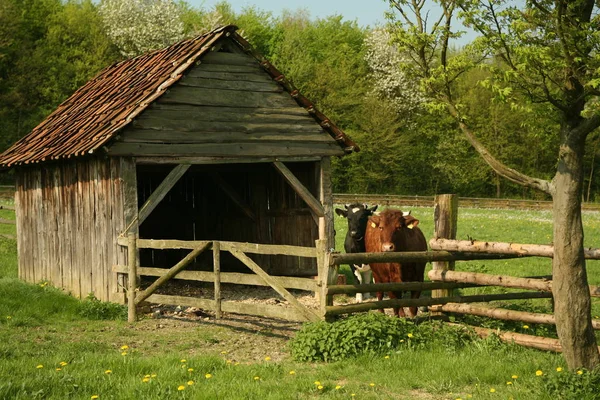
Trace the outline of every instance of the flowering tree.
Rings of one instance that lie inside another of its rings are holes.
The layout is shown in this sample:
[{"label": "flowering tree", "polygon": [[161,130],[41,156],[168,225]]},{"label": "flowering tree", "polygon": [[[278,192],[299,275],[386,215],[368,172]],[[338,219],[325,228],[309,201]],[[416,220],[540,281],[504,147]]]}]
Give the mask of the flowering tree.
[{"label": "flowering tree", "polygon": [[383,29],[375,29],[365,38],[365,46],[366,50],[365,59],[368,64],[373,84],[374,82],[373,93],[380,98],[387,99],[398,114],[406,118],[419,109],[424,101],[422,94],[418,89],[417,81],[410,79],[402,68],[402,65],[408,61],[406,57],[398,51],[398,48],[392,44],[392,38],[389,32]]},{"label": "flowering tree", "polygon": [[181,19],[181,8],[172,0],[101,0],[99,11],[106,29],[107,34],[119,49],[122,55],[126,57],[133,57],[149,51],[167,46],[182,39],[184,35],[184,25]]}]

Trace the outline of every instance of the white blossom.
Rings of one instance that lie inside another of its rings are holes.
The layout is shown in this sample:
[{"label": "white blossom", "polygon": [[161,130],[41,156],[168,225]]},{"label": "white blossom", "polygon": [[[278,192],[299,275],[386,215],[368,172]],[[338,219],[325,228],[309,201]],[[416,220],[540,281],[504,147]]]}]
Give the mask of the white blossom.
[{"label": "white blossom", "polygon": [[99,12],[105,26],[107,34],[125,57],[132,57],[156,49],[165,47],[184,38],[184,25],[181,19],[180,7],[172,0],[102,0],[99,7]]},{"label": "white blossom", "polygon": [[376,29],[365,39],[366,51],[365,59],[371,71],[371,77],[374,84],[374,94],[389,101],[397,113],[407,118],[413,113],[420,109],[425,99],[419,89],[419,85],[417,80],[410,79],[402,69],[402,64],[410,62],[405,56],[400,53],[396,47],[391,44],[391,36],[389,32],[383,29]]}]

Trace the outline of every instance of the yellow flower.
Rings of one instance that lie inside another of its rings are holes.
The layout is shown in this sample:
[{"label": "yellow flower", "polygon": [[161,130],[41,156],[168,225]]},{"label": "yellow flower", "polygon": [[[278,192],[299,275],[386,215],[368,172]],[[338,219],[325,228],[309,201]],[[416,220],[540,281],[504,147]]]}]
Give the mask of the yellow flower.
[{"label": "yellow flower", "polygon": [[256,381],[260,380],[260,377],[259,376],[255,376],[254,379]]},{"label": "yellow flower", "polygon": [[351,397],[355,397],[356,396],[354,392],[353,394],[352,392]]},{"label": "yellow flower", "polygon": [[226,354],[229,352],[225,351],[221,351],[221,354]]},{"label": "yellow flower", "polygon": [[408,338],[412,338],[415,336],[411,333],[409,333],[407,334]]},{"label": "yellow flower", "polygon": [[143,377],[146,378],[150,378],[150,376],[151,375],[147,374]]},{"label": "yellow flower", "polygon": [[375,385],[375,383],[370,383],[369,385],[370,387],[374,387]]},{"label": "yellow flower", "polygon": [[577,370],[577,372],[575,372],[579,375],[582,375],[583,373],[583,371],[581,370]]},{"label": "yellow flower", "polygon": [[61,368],[56,368],[56,371],[60,371],[63,369]]},{"label": "yellow flower", "polygon": [[6,319],[10,320],[11,318],[12,320],[12,316],[6,316]]},{"label": "yellow flower", "polygon": [[42,366],[44,365],[40,364],[35,367],[38,369],[40,369],[44,367]]},{"label": "yellow flower", "polygon": [[228,364],[231,364],[232,362],[232,360],[226,360],[227,365]]},{"label": "yellow flower", "polygon": [[468,398],[472,398],[472,395],[471,394],[467,394],[466,398],[467,397]]},{"label": "yellow flower", "polygon": [[126,356],[128,353],[125,351],[121,353],[122,356]]},{"label": "yellow flower", "polygon": [[208,379],[212,378],[212,374],[208,373],[206,373],[205,376],[206,379]]},{"label": "yellow flower", "polygon": [[127,345],[123,345],[122,347],[121,345],[121,350],[126,350],[130,347]]},{"label": "yellow flower", "polygon": [[188,370],[188,372],[192,372],[195,370],[192,368],[188,368],[187,372]]},{"label": "yellow flower", "polygon": [[142,383],[143,381],[145,383],[151,381],[149,380],[151,379],[146,377],[142,379]]},{"label": "yellow flower", "polygon": [[398,342],[403,343],[404,341],[404,339],[402,339]]},{"label": "yellow flower", "polygon": [[496,389],[495,388],[491,388],[490,391],[491,393],[495,393],[496,391]]},{"label": "yellow flower", "polygon": [[100,397],[97,395],[92,395],[91,398],[92,400],[97,399]]},{"label": "yellow flower", "polygon": [[390,357],[391,356],[387,355],[383,358],[385,359],[389,359]]},{"label": "yellow flower", "polygon": [[529,326],[527,325],[523,325],[523,329],[529,329]]},{"label": "yellow flower", "polygon": [[185,359],[181,359],[180,362],[183,363],[187,362],[187,360]]},{"label": "yellow flower", "polygon": [[62,361],[64,362],[60,362],[59,364],[62,368],[62,366],[65,366],[69,363]]},{"label": "yellow flower", "polygon": [[105,374],[111,374],[112,372],[112,370],[107,370],[106,369]]},{"label": "yellow flower", "polygon": [[321,385],[320,384],[317,388],[319,389],[317,390],[322,390],[324,387]]},{"label": "yellow flower", "polygon": [[516,375],[512,375],[511,377],[512,379],[516,379],[519,377]]},{"label": "yellow flower", "polygon": [[454,400],[462,400],[462,398],[457,398]]},{"label": "yellow flower", "polygon": [[179,385],[181,386],[178,386],[177,390],[180,391],[185,390],[185,386],[183,385]]},{"label": "yellow flower", "polygon": [[152,379],[153,378],[156,378],[157,374],[151,374]]},{"label": "yellow flower", "polygon": [[321,384],[320,381],[315,381],[314,384],[316,385],[320,385]]},{"label": "yellow flower", "polygon": [[340,385],[336,385],[335,388],[335,390],[339,390],[343,387]]},{"label": "yellow flower", "polygon": [[297,373],[293,370],[292,370],[290,371],[289,372],[290,375],[294,375]]},{"label": "yellow flower", "polygon": [[270,361],[271,359],[271,357],[267,356],[263,359],[266,361]]},{"label": "yellow flower", "polygon": [[536,372],[536,376],[542,376],[543,374],[544,373],[540,370],[537,370]]},{"label": "yellow flower", "polygon": [[507,381],[506,383],[507,385],[511,385],[514,383],[511,381]]},{"label": "yellow flower", "polygon": [[234,365],[236,366],[240,364],[240,362],[235,362]]},{"label": "yellow flower", "polygon": [[557,367],[556,370],[558,372],[560,372],[564,369],[561,367]]},{"label": "yellow flower", "polygon": [[194,384],[194,381],[191,380],[187,382],[187,386],[188,385],[190,386]]}]

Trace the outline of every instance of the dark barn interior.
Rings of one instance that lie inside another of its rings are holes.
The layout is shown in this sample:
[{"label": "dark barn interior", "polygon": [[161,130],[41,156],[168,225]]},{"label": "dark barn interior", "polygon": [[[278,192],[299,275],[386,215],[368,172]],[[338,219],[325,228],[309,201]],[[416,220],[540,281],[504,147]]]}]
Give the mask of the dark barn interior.
[{"label": "dark barn interior", "polygon": [[[185,174],[144,222],[140,226],[140,238],[190,240],[213,240],[302,246],[313,247],[318,235],[318,227],[308,207],[270,163],[249,163],[241,164],[194,165]],[[317,275],[315,259],[274,255],[252,255],[251,257],[271,275],[305,276]],[[138,204],[143,204],[172,169],[172,165],[137,165]],[[190,250],[164,250],[140,249],[141,266],[170,268],[185,256]],[[318,196],[318,162],[297,162],[285,164],[313,195]],[[248,268],[228,253],[224,253],[221,260],[223,272],[250,272]],[[204,252],[188,269],[212,270],[212,253]]]}]

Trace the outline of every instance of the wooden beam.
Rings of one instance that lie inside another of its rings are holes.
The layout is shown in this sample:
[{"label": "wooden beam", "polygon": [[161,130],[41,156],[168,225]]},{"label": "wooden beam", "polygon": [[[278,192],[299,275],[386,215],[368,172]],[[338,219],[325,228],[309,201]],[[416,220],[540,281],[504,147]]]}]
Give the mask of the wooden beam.
[{"label": "wooden beam", "polygon": [[295,191],[305,202],[318,217],[325,217],[325,210],[321,204],[312,194],[295,176],[283,163],[279,161],[275,161],[273,164],[277,170],[292,187]]},{"label": "wooden beam", "polygon": [[319,218],[318,227],[319,225],[319,239],[325,239],[326,243],[325,247],[327,250],[335,248],[334,214],[333,211],[333,201],[331,177],[331,164],[330,157],[323,157],[318,165],[319,167],[319,194],[320,202],[324,210],[324,216]]},{"label": "wooden beam", "polygon": [[124,233],[128,232],[134,224],[141,225],[154,209],[190,167],[190,165],[184,164],[180,164],[173,168],[173,169],[150,196],[140,209],[138,212],[137,216],[128,226]]},{"label": "wooden beam", "polygon": [[187,256],[174,266],[164,275],[151,284],[150,286],[136,296],[136,304],[139,304],[152,294],[157,289],[163,284],[175,276],[184,268],[189,264],[201,253],[209,247],[210,247],[211,243],[210,242],[201,246],[190,252]]},{"label": "wooden beam", "polygon": [[253,221],[256,222],[256,216],[250,207],[246,204],[244,200],[228,182],[226,182],[218,172],[211,173],[211,177],[220,187],[227,196],[232,200],[235,205],[243,211],[245,215]]},{"label": "wooden beam", "polygon": [[220,252],[220,242],[213,242],[213,260],[214,282],[214,288],[215,310],[215,319],[221,319],[222,315],[222,311],[221,284],[221,275]]},{"label": "wooden beam", "polygon": [[440,251],[428,251],[424,252],[389,252],[367,253],[360,253],[332,254],[331,261],[334,265],[351,264],[368,264],[374,262],[409,262],[420,261],[424,262],[439,261],[477,260],[490,259],[500,259],[515,258],[520,257],[515,255],[490,254]]},{"label": "wooden beam", "polygon": [[[451,194],[442,194],[435,197],[434,216],[434,238],[439,238],[456,239],[458,208],[458,196]],[[436,261],[432,263],[433,270],[440,271],[455,270],[455,261]],[[432,297],[447,297],[452,295],[452,290],[448,289],[437,289],[432,292]]]},{"label": "wooden beam", "polygon": [[480,286],[475,284],[467,283],[435,282],[401,282],[399,283],[386,283],[364,284],[342,285],[330,285],[327,289],[327,294],[331,295],[340,294],[353,295],[357,293],[374,292],[383,291],[381,292],[398,291],[410,291],[417,290],[421,291],[438,289],[461,288],[475,287]]},{"label": "wooden beam", "polygon": [[305,316],[308,320],[313,321],[320,320],[320,317],[315,313],[304,306],[288,291],[269,275],[257,264],[245,254],[242,252],[232,248],[228,250],[232,255],[242,262],[255,273],[259,276],[293,306]]},{"label": "wooden beam", "polygon": [[132,323],[137,320],[135,299],[136,301],[137,279],[137,262],[136,233],[130,232],[127,237],[128,241],[128,287],[127,292],[128,314],[128,322]]}]

